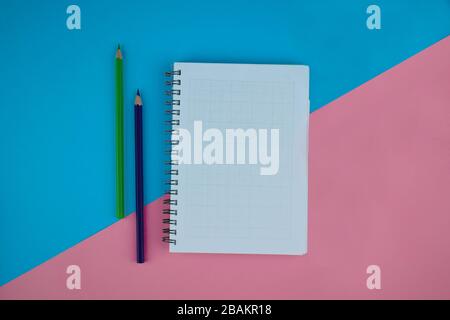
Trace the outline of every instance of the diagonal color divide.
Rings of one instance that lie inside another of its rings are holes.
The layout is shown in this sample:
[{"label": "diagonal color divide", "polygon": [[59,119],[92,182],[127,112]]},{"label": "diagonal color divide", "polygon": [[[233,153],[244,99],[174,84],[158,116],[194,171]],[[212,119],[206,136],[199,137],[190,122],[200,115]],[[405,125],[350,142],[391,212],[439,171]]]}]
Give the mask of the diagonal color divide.
[{"label": "diagonal color divide", "polygon": [[[66,24],[68,1],[35,1],[17,0],[0,3],[0,36],[5,44],[0,51],[0,60],[5,61],[1,69],[0,86],[3,90],[0,96],[0,211],[0,286],[116,222],[114,215],[115,192],[113,63],[117,42],[122,42],[125,61],[125,103],[131,107],[134,96],[134,88],[143,87],[147,107],[143,120],[146,125],[145,166],[147,179],[144,197],[148,203],[159,198],[165,192],[163,160],[164,140],[161,135],[165,118],[162,112],[163,72],[169,70],[173,61],[296,64],[308,64],[311,69],[311,111],[316,110],[448,35],[450,28],[450,1],[434,0],[432,5],[426,0],[377,0],[376,4],[382,9],[381,30],[369,30],[366,26],[368,2],[359,0],[335,1],[259,0],[256,5],[253,1],[232,0],[222,1],[198,1],[188,5],[185,0],[163,1],[109,0],[107,15],[103,1],[76,0],[81,10],[81,30],[68,30]],[[134,186],[133,119],[132,108],[125,108],[125,213],[134,211]],[[171,24],[166,20],[169,12]]]},{"label": "diagonal color divide", "polygon": [[[310,159],[309,250],[306,256],[217,255],[197,254],[169,254],[167,247],[161,243],[161,198],[146,207],[149,235],[149,262],[140,266],[134,262],[134,214],[75,246],[2,287],[0,293],[2,299],[27,298],[52,298],[75,299],[100,298],[254,298],[450,298],[450,250],[450,200],[447,193],[450,188],[450,89],[450,36],[312,114],[310,126]],[[366,268],[373,263],[382,269],[382,290],[368,290],[366,286]],[[67,290],[65,268],[73,264],[81,266],[81,290]]]}]

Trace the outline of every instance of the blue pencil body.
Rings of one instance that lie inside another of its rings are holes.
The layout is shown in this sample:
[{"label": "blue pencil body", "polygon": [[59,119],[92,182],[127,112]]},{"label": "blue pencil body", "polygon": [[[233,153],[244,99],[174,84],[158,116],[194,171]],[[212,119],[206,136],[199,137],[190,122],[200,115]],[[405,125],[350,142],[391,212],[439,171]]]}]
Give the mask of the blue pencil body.
[{"label": "blue pencil body", "polygon": [[135,174],[136,196],[136,233],[137,263],[142,263],[145,261],[144,248],[144,217],[143,180],[143,145],[142,122],[142,105],[137,103],[134,107],[135,117]]}]

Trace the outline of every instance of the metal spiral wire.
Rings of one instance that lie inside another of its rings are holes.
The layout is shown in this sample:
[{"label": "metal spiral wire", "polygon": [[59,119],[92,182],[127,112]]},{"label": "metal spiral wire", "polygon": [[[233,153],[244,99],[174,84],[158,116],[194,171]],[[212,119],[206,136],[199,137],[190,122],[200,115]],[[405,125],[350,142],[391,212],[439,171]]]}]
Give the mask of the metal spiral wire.
[{"label": "metal spiral wire", "polygon": [[180,125],[179,117],[181,112],[179,108],[181,104],[180,100],[176,97],[181,95],[181,90],[179,87],[181,84],[181,80],[176,77],[181,75],[181,70],[172,70],[174,71],[165,72],[165,76],[172,78],[164,83],[172,88],[165,91],[165,95],[171,97],[165,101],[165,105],[171,107],[164,112],[169,117],[164,123],[169,127],[164,132],[171,137],[165,140],[165,144],[169,147],[165,150],[165,154],[170,156],[170,160],[165,161],[165,165],[171,167],[164,172],[169,178],[164,182],[167,187],[165,194],[169,196],[169,198],[163,201],[164,208],[162,212],[164,216],[162,222],[168,226],[162,230],[164,235],[162,239],[165,242],[176,245],[176,238],[177,232],[176,228],[177,222],[175,218],[178,213],[177,206],[179,201],[173,197],[178,195],[178,178],[177,180],[178,170],[176,167],[180,163],[173,157],[178,155],[178,150],[172,147],[179,145],[179,141],[176,137],[178,136],[179,132],[176,126]]}]

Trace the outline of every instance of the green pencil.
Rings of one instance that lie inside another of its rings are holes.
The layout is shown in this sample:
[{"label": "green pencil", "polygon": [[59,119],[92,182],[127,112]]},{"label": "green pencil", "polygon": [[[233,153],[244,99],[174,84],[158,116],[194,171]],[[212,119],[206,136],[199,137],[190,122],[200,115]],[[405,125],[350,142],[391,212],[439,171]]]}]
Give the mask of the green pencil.
[{"label": "green pencil", "polygon": [[124,139],[123,135],[124,131],[123,117],[124,109],[123,80],[123,60],[119,44],[116,54],[115,64],[116,78],[116,217],[120,219],[124,218]]}]

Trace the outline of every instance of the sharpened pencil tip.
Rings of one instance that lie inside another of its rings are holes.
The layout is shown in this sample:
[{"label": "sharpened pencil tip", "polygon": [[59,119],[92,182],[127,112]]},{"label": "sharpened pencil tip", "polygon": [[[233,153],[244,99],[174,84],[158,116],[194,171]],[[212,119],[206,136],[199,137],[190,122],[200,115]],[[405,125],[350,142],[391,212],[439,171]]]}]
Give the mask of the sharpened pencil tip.
[{"label": "sharpened pencil tip", "polygon": [[120,45],[119,43],[118,48],[116,52],[116,59],[122,59],[122,55]]},{"label": "sharpened pencil tip", "polygon": [[135,99],[135,105],[138,106],[142,106],[142,100],[141,98],[139,89],[138,88],[137,93]]}]

